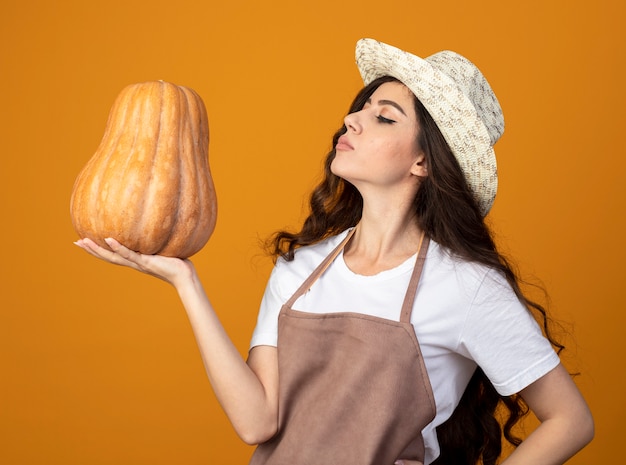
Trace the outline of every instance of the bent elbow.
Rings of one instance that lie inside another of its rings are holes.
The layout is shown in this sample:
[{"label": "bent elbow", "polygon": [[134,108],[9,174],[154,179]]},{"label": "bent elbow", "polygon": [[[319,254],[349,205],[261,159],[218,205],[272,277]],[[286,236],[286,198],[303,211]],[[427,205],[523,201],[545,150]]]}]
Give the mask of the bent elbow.
[{"label": "bent elbow", "polygon": [[244,443],[248,445],[257,445],[266,442],[273,437],[274,437],[278,430],[277,420],[276,422],[269,422],[266,424],[258,424],[243,428],[243,427],[236,430],[237,434]]},{"label": "bent elbow", "polygon": [[588,410],[584,420],[582,423],[581,428],[583,447],[590,443],[593,439],[595,435],[595,422],[593,416],[589,410]]},{"label": "bent elbow", "polygon": [[577,452],[586,446],[593,440],[595,433],[595,423],[591,412],[585,403],[584,408],[575,411],[568,421],[569,439]]}]

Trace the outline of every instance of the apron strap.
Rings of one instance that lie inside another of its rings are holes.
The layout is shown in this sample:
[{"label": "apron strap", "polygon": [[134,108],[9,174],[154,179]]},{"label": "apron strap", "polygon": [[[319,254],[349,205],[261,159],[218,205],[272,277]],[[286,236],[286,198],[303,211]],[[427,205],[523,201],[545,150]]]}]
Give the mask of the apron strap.
[{"label": "apron strap", "polygon": [[422,233],[415,265],[412,274],[402,307],[400,321],[404,323],[410,323],[410,320],[416,293],[426,256],[430,240],[424,233]]},{"label": "apron strap", "polygon": [[290,308],[297,299],[305,293],[309,291],[314,282],[321,276],[343,249],[354,233],[357,227],[353,227],[348,233],[346,237],[320,264],[302,284],[284,305]]}]

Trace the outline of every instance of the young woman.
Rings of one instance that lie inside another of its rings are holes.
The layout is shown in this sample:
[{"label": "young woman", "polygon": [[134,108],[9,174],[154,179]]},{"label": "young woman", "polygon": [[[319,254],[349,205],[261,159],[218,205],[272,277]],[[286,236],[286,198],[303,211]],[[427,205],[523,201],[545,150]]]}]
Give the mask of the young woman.
[{"label": "young woman", "polygon": [[[507,261],[499,254],[484,221],[495,197],[497,182],[493,146],[505,128],[499,103],[481,72],[470,62],[454,52],[440,52],[425,60],[369,38],[357,43],[357,64],[366,85],[356,97],[326,159],[325,177],[310,197],[311,213],[298,233],[280,231],[273,239],[272,248],[277,260],[264,295],[247,362],[242,359],[221,326],[190,261],[136,254],[110,238],[111,253],[85,238],[76,243],[88,252],[112,263],[129,266],[167,281],[176,288],[191,321],[213,389],[239,435],[246,443],[259,444],[250,464],[326,464],[330,463],[387,464],[495,464],[501,452],[501,434],[518,446],[505,464],[562,464],[593,438],[593,420],[585,402],[556,355],[561,346],[551,338],[543,308],[525,298]],[[541,424],[521,444],[510,431],[528,406]],[[496,418],[499,406],[507,412],[502,429]]]}]

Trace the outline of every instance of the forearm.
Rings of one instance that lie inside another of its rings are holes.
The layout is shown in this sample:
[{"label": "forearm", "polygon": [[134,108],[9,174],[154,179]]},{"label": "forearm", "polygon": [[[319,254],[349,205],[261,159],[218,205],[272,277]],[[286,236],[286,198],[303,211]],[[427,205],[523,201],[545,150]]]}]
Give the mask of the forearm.
[{"label": "forearm", "polygon": [[503,463],[507,465],[559,465],[564,463],[586,445],[590,442],[594,434],[594,425],[593,418],[585,401],[563,366],[557,368],[523,391],[522,395],[541,423]]},{"label": "forearm", "polygon": [[179,284],[175,285],[186,311],[195,336],[208,377],[217,398],[238,434],[245,442],[253,444],[264,441],[273,435],[277,427],[277,404],[273,390],[267,390],[257,375],[247,364],[226,333],[201,285],[196,274]]},{"label": "forearm", "polygon": [[502,465],[520,465],[524,464],[541,465],[561,465],[574,455],[588,443],[593,435],[593,428],[586,424],[574,426],[557,420],[548,420],[540,425],[518,448],[504,461]]}]

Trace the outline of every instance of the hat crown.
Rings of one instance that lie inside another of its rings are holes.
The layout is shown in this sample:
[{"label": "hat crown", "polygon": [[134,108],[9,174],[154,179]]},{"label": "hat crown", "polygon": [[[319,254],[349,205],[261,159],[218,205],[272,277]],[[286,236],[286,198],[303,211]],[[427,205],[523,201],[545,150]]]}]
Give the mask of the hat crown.
[{"label": "hat crown", "polygon": [[474,64],[459,54],[449,51],[438,52],[425,60],[417,56],[376,40],[366,38],[358,41],[355,52],[357,66],[366,85],[383,76],[393,76],[408,87],[424,106],[438,127],[459,164],[463,173],[483,215],[487,214],[494,201],[498,186],[497,165],[493,146],[503,133],[504,121],[501,108],[495,95],[485,78]]},{"label": "hat crown", "polygon": [[425,59],[432,67],[452,79],[456,85],[465,95],[473,105],[478,115],[488,132],[492,147],[504,133],[504,119],[501,107],[494,93],[485,77],[473,63],[458,53],[446,50],[435,54]]}]

